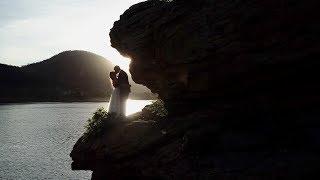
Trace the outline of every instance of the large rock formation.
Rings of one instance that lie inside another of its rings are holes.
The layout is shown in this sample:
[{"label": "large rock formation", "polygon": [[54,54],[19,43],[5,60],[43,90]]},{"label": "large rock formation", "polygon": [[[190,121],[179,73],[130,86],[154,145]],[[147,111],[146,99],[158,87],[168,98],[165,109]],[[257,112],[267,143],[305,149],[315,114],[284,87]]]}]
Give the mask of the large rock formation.
[{"label": "large rock formation", "polygon": [[[320,89],[313,83],[316,79],[315,72],[319,61],[312,57],[319,53],[319,34],[320,27],[316,22],[318,15],[316,7],[318,2],[314,0],[304,1],[242,1],[208,0],[192,2],[180,1],[168,3],[159,1],[148,1],[133,6],[122,15],[119,21],[115,22],[110,34],[112,46],[124,55],[129,56],[132,60],[130,72],[136,82],[148,86],[151,90],[160,94],[161,98],[167,102],[171,110],[193,109],[202,105],[206,106],[206,102],[210,103],[214,100],[234,100],[234,98],[252,98],[258,101],[272,100],[269,97],[295,98],[299,96],[308,94],[312,99],[312,93]],[[182,109],[180,105],[185,105]]]},{"label": "large rock formation", "polygon": [[320,17],[316,0],[269,1],[217,0],[186,1],[178,0],[170,2],[153,0],[137,4],[129,8],[114,25],[110,33],[112,46],[125,56],[129,56],[132,60],[130,70],[135,82],[145,85],[161,96],[169,112],[169,118],[159,121],[132,120],[116,123],[110,131],[102,137],[84,143],[80,138],[71,154],[74,169],[93,169],[93,179],[107,178],[120,179],[135,176],[140,178],[181,179],[292,179],[309,178],[316,175],[320,158],[318,151],[320,147],[320,125],[318,120],[320,116],[320,86],[318,82],[320,64],[318,60],[320,47],[319,25],[316,20]]}]

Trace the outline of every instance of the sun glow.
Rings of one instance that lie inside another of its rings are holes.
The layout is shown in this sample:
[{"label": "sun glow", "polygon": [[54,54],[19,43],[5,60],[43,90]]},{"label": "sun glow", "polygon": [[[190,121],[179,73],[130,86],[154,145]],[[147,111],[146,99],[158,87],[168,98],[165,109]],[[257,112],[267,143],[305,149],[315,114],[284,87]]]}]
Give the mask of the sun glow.
[{"label": "sun glow", "polygon": [[120,56],[122,57],[115,57],[112,59],[107,59],[111,61],[113,65],[117,65],[120,66],[121,69],[127,72],[129,72],[129,67],[131,60],[131,59],[126,57]]},{"label": "sun glow", "polygon": [[67,1],[57,0],[51,1],[27,0],[20,0],[10,1],[2,0],[0,3],[0,63],[9,64],[20,66],[36,62],[47,59],[61,52],[68,50],[82,50],[91,52],[102,56],[109,60],[114,64],[120,66],[123,70],[128,71],[130,62],[125,58],[119,54],[117,50],[111,47],[109,34],[109,30],[112,28],[115,21],[119,20],[120,15],[132,5],[145,0],[123,0],[119,1],[99,0],[86,1],[84,0],[75,0]]},{"label": "sun glow", "polygon": [[126,103],[126,116],[133,114],[140,111],[147,105],[152,104],[153,100],[136,100],[128,99]]},{"label": "sun glow", "polygon": [[[132,114],[142,111],[143,108],[147,105],[153,104],[154,100],[136,100],[128,99],[126,102],[126,116],[132,115]],[[109,105],[109,103],[102,106],[107,109],[108,109]]]}]

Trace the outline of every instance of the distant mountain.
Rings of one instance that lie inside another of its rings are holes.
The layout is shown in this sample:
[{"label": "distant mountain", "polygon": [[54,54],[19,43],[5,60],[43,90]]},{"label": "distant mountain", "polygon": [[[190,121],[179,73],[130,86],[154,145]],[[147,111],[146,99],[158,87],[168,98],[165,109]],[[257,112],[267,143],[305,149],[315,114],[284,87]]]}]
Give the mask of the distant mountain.
[{"label": "distant mountain", "polygon": [[[112,90],[112,86],[108,76],[109,72],[113,70],[113,64],[101,56],[85,51],[65,51],[54,56],[46,60],[40,62],[19,67],[0,64],[0,83],[1,87],[0,98],[0,102],[42,101],[105,101],[110,95]],[[136,84],[131,81],[132,87],[132,98],[147,98],[154,97],[150,91],[146,87]]]}]

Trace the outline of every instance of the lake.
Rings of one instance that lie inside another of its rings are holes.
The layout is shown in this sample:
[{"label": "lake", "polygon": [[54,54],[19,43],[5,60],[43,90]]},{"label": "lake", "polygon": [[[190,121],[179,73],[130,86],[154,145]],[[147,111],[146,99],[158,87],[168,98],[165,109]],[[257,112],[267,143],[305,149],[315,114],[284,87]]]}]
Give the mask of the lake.
[{"label": "lake", "polygon": [[[69,155],[75,143],[85,130],[84,127],[88,118],[90,118],[95,110],[99,107],[103,107],[107,108],[108,102],[86,102],[84,103],[40,103],[18,104],[6,104],[0,105],[0,179],[79,179],[91,179],[91,171],[71,171],[71,164],[72,161]],[[152,101],[138,100],[128,100],[127,105],[127,114],[131,114],[140,111],[146,105],[152,103]]]}]

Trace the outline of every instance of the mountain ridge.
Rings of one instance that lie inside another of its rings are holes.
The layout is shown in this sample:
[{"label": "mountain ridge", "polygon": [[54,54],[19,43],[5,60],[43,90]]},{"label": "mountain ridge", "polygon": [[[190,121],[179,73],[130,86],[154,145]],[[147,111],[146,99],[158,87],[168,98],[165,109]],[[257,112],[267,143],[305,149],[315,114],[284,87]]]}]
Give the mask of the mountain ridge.
[{"label": "mountain ridge", "polygon": [[[45,60],[19,67],[5,64],[0,64],[0,81],[3,91],[0,96],[0,102],[48,101],[106,101],[112,92],[112,86],[108,77],[108,73],[113,70],[113,64],[102,56],[90,52],[78,50],[71,51],[65,51],[55,55]],[[142,97],[148,90],[147,88],[137,89],[138,85],[134,84],[132,98],[148,98],[146,97]],[[140,97],[136,97],[136,94],[140,95]]]}]

